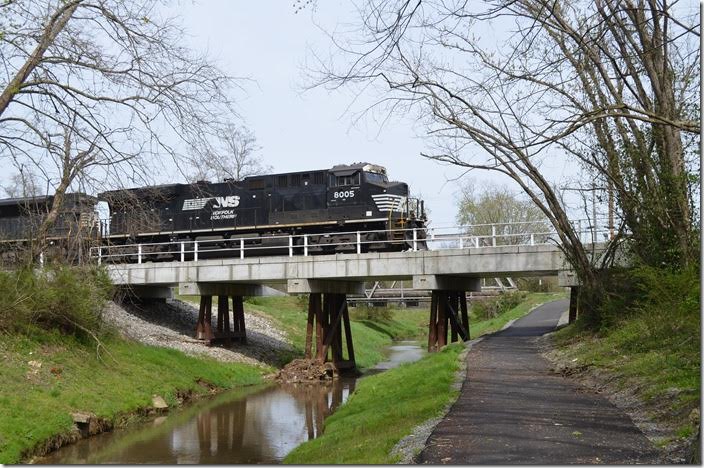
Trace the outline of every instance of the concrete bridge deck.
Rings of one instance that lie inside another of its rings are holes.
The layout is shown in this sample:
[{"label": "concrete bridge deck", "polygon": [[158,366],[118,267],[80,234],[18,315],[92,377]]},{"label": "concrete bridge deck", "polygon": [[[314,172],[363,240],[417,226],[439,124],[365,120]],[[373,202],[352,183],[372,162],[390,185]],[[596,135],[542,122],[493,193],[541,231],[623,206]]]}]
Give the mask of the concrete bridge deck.
[{"label": "concrete bridge deck", "polygon": [[[357,292],[363,282],[373,280],[413,280],[413,288],[429,290],[439,289],[476,290],[481,277],[555,275],[570,268],[558,246],[543,244],[436,250],[383,253],[345,254],[310,256],[281,256],[213,259],[179,262],[151,262],[136,264],[108,264],[109,274],[116,285],[139,288],[150,287],[170,287],[189,283],[247,285],[287,284],[289,293],[310,292],[310,284],[317,282],[333,282],[339,285],[344,283],[360,285],[335,292]],[[302,286],[301,280],[308,282],[308,287]]]}]

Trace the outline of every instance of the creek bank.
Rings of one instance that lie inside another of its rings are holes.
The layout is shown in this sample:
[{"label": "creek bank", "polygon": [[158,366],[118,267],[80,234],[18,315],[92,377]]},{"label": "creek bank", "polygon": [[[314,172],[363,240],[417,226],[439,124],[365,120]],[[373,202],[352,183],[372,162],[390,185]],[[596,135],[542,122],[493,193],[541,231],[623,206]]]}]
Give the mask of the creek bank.
[{"label": "creek bank", "polygon": [[82,440],[108,432],[126,428],[165,416],[170,412],[196,402],[205,398],[209,398],[229,389],[214,386],[202,381],[197,381],[199,385],[206,389],[208,393],[197,393],[190,389],[186,390],[176,389],[176,404],[172,406],[168,405],[160,395],[153,396],[151,405],[140,407],[133,411],[118,414],[113,418],[99,417],[92,413],[72,412],[73,425],[69,431],[54,435],[48,438],[23,455],[21,463],[26,464],[34,464],[48,454],[68,445],[74,444]]},{"label": "creek bank", "polygon": [[[129,429],[102,435],[62,449],[38,461],[38,463],[64,464],[87,463],[95,464],[110,463],[128,464],[157,463],[215,463],[219,464],[248,463],[279,463],[286,453],[304,441],[321,435],[324,420],[345,402],[357,384],[357,379],[341,377],[333,380],[313,383],[283,383],[264,387],[230,391],[178,411],[166,418],[160,417]],[[380,363],[379,367],[390,367],[393,363],[409,361],[420,355],[418,346],[404,343],[386,348],[387,361]]]}]

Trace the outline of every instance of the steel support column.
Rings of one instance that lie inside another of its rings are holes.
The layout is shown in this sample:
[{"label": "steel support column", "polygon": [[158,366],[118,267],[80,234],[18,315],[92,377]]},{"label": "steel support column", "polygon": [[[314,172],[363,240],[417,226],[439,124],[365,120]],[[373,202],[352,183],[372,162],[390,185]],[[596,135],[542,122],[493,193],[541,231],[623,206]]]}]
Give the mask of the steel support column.
[{"label": "steel support column", "polygon": [[455,342],[460,338],[464,341],[469,340],[469,321],[467,309],[466,295],[464,291],[433,290],[431,298],[431,305],[429,321],[428,342],[428,352],[434,352],[439,350],[448,343],[448,331],[450,335],[450,342]]},{"label": "steel support column", "polygon": [[[306,330],[306,341],[305,354],[307,358],[313,358],[313,344],[315,341],[315,359],[321,362],[331,361],[339,369],[354,369],[356,366],[346,294],[340,293],[310,293],[309,297],[308,316]],[[344,329],[345,339],[344,344],[342,338]],[[346,347],[347,357],[343,356]]]},{"label": "steel support column", "polygon": [[578,311],[578,302],[579,286],[571,286],[570,289],[569,313],[568,318],[568,323],[574,323],[577,317]]},{"label": "steel support column", "polygon": [[243,303],[242,296],[232,296],[233,306],[233,329],[230,325],[229,296],[225,295],[218,296],[218,301],[216,327],[214,331],[212,328],[212,296],[208,295],[206,296],[201,296],[200,303],[199,314],[196,329],[196,339],[204,341],[208,346],[219,342],[230,343],[234,340],[238,340],[243,343],[246,343],[246,332]]}]

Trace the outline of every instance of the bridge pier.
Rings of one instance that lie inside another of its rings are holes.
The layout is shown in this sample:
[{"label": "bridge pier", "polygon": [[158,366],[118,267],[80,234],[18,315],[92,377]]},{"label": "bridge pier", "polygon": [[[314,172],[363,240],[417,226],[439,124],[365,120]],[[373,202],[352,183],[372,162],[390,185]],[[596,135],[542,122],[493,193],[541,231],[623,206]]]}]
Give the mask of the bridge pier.
[{"label": "bridge pier", "polygon": [[305,358],[314,359],[322,363],[331,361],[338,370],[351,370],[356,368],[354,349],[347,300],[347,293],[363,291],[363,283],[359,282],[333,281],[316,281],[301,279],[289,280],[288,289],[290,293],[308,293],[309,297],[306,333]]},{"label": "bridge pier", "polygon": [[212,313],[213,295],[200,296],[200,303],[199,314],[196,329],[196,339],[203,340],[208,346],[222,342],[229,344],[234,340],[239,340],[241,343],[246,344],[246,329],[242,296],[232,296],[233,328],[230,327],[230,296],[224,295],[218,295],[217,318],[216,327],[213,331],[212,322]]},{"label": "bridge pier", "polygon": [[[330,361],[339,370],[355,369],[356,365],[346,294],[334,293],[323,294],[319,293],[310,293],[309,302],[305,354],[308,359],[313,359],[313,341],[315,341],[315,359],[321,363]],[[345,339],[343,343],[343,328]],[[346,359],[344,353],[346,347]]]},{"label": "bridge pier", "polygon": [[[229,344],[235,339],[246,345],[247,340],[243,301],[243,296],[283,295],[280,291],[261,285],[251,284],[196,282],[179,283],[179,294],[184,295],[200,295],[200,301],[199,313],[195,335],[196,339],[204,341],[208,346],[221,342]],[[212,319],[213,311],[213,296],[218,296],[216,328],[213,329]],[[232,323],[230,319],[230,297],[232,301]]]},{"label": "bridge pier", "polygon": [[466,296],[466,291],[477,291],[481,290],[480,278],[459,277],[432,275],[418,275],[413,277],[413,287],[417,289],[428,289],[432,290],[428,334],[428,352],[436,352],[448,343],[448,333],[451,342],[455,342],[459,339],[466,341],[470,339],[470,327]]}]

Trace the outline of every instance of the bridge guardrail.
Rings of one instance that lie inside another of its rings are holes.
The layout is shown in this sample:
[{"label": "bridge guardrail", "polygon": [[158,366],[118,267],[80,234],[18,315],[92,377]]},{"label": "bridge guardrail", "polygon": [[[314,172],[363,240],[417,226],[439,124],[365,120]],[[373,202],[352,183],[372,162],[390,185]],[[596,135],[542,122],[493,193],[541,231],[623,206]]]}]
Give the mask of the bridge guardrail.
[{"label": "bridge guardrail", "polygon": [[[503,223],[456,226],[337,232],[328,234],[303,234],[204,240],[188,240],[171,242],[109,245],[90,248],[90,256],[100,264],[105,261],[114,263],[135,262],[139,264],[165,256],[174,257],[181,262],[199,259],[204,254],[212,251],[229,252],[240,258],[266,250],[278,250],[292,257],[296,255],[310,256],[313,249],[345,247],[351,253],[362,254],[369,245],[406,245],[411,251],[493,247],[509,245],[545,245],[558,243],[556,230],[545,230],[545,223],[524,222],[520,223]],[[600,228],[588,220],[576,220],[573,225],[581,240],[586,242],[598,240],[598,236],[608,237],[608,227],[604,225]],[[347,237],[351,240],[343,242],[325,242],[316,245],[309,242],[311,238],[323,240],[331,235]],[[363,240],[370,237],[391,237],[387,239]],[[535,232],[531,232],[530,226],[543,228]],[[400,238],[393,238],[391,232]]]}]

